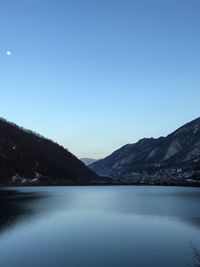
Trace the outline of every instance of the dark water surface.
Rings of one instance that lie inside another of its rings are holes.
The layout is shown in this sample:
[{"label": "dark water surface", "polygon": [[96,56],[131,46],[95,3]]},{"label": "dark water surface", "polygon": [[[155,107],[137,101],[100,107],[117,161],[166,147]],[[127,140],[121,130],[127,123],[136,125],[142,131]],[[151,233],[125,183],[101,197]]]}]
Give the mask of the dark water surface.
[{"label": "dark water surface", "polygon": [[0,267],[133,267],[186,267],[191,261],[191,247],[190,242],[200,247],[200,188],[190,188],[142,186],[107,186],[98,186],[78,187],[22,187],[5,189],[0,191]]}]

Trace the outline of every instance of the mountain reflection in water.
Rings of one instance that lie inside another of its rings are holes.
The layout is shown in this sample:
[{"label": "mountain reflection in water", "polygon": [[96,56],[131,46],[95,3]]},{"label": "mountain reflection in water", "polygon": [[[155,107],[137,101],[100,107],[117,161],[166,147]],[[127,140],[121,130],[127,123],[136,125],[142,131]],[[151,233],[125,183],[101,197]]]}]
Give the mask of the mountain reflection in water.
[{"label": "mountain reflection in water", "polygon": [[0,191],[0,232],[3,231],[7,230],[8,228],[13,226],[20,221],[35,215],[36,211],[36,210],[30,208],[30,205],[28,205],[45,197],[45,195],[37,192],[24,192],[7,188],[1,188]]},{"label": "mountain reflection in water", "polygon": [[174,267],[186,267],[192,260],[191,241],[196,247],[200,248],[200,208],[199,204],[200,198],[200,188],[161,187],[149,186],[138,187],[134,186],[70,186],[66,187],[53,186],[49,187],[12,187],[0,189],[0,267],[64,267],[68,266],[81,267],[93,266],[98,267],[107,267],[111,266],[120,267],[129,267],[138,266],[147,267],[151,266]]}]

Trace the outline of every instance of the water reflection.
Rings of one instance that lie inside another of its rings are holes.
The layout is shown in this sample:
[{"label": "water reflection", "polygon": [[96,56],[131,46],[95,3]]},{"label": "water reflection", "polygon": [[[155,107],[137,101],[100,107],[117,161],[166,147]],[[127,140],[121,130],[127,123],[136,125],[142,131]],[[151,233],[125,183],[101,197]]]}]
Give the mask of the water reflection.
[{"label": "water reflection", "polygon": [[128,187],[124,189],[125,194],[121,194],[121,188],[116,188],[112,195],[109,196],[109,202],[112,206],[112,212],[130,215],[140,215],[148,217],[163,218],[170,220],[179,221],[184,223],[191,224],[196,227],[200,227],[200,188],[191,188],[169,187],[147,187]]},{"label": "water reflection", "polygon": [[7,188],[1,188],[0,191],[0,231],[4,231],[13,226],[17,223],[23,220],[27,219],[36,214],[36,210],[32,209],[31,210],[31,205],[35,202],[41,200],[41,199],[46,197],[46,195],[38,193],[39,192],[25,192],[11,189]]},{"label": "water reflection", "polygon": [[173,220],[182,222],[200,228],[200,190],[196,188],[158,187],[41,187],[36,188],[30,187],[22,188],[0,188],[0,231],[7,229],[17,223],[40,215],[45,217],[55,213],[76,211],[89,212],[99,212],[116,214],[140,216],[159,218],[164,218],[167,220]]},{"label": "water reflection", "polygon": [[11,267],[44,267],[55,266],[64,267],[68,266],[81,267],[93,266],[98,267],[120,266],[129,267],[137,266],[147,267],[151,266],[174,267],[185,267],[191,259],[190,241],[200,247],[200,208],[199,204],[200,196],[200,189],[196,188],[154,187],[102,187],[92,186],[80,187],[26,187],[0,190],[0,231],[4,231],[0,239],[0,266]]}]

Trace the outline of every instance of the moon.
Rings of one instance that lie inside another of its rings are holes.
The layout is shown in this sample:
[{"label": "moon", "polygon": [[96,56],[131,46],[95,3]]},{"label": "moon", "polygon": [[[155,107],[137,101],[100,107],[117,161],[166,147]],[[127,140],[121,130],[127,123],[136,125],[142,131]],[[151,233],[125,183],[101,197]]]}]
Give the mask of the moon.
[{"label": "moon", "polygon": [[7,56],[11,56],[11,51],[9,50],[7,50],[6,53]]}]

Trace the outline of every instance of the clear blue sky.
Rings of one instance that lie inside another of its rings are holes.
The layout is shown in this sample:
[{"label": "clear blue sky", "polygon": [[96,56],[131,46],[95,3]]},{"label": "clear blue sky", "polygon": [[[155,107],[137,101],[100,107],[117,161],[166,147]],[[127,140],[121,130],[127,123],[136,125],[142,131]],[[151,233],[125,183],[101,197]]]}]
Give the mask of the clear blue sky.
[{"label": "clear blue sky", "polygon": [[[20,125],[33,130],[58,142],[66,147],[78,157],[103,157],[126,143],[132,143],[143,137],[156,137],[167,134],[186,122],[200,116],[200,0],[194,0],[17,0],[0,0],[0,94],[1,100],[0,115]],[[11,51],[11,55],[7,55],[5,51]]]}]

